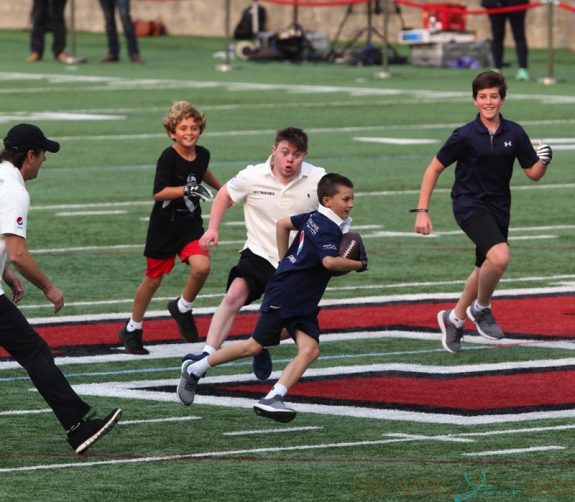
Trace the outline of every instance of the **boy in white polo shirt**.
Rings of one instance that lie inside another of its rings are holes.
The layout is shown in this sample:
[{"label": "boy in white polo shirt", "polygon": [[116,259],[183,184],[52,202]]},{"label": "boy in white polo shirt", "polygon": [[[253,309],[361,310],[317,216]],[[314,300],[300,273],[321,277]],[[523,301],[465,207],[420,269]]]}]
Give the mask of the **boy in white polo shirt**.
[{"label": "boy in white polo shirt", "polygon": [[[218,243],[220,225],[227,209],[233,205],[243,203],[247,237],[237,265],[230,270],[226,294],[213,315],[202,354],[187,354],[183,360],[198,360],[216,351],[228,337],[236,314],[240,309],[261,297],[279,262],[276,237],[276,221],[291,215],[316,210],[318,206],[317,184],[325,173],[323,168],[316,167],[304,161],[308,153],[308,136],[301,128],[289,127],[277,131],[271,154],[266,162],[246,167],[224,185],[218,192],[212,204],[208,228],[200,240],[200,246],[207,250]],[[254,372],[259,379],[266,380],[272,370],[272,362],[268,351],[264,349],[254,360]]]}]

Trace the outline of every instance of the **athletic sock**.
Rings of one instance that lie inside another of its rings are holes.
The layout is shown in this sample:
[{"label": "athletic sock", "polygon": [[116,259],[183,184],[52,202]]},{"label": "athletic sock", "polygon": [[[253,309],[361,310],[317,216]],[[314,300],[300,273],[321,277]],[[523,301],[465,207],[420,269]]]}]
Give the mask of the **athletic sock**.
[{"label": "athletic sock", "polygon": [[193,303],[185,301],[181,295],[178,301],[178,308],[181,313],[185,313],[191,310],[192,310],[192,304]]},{"label": "athletic sock", "polygon": [[476,300],[474,304],[474,308],[477,310],[484,310],[490,308],[490,305],[484,306],[480,305]]},{"label": "athletic sock", "polygon": [[206,354],[210,355],[216,352],[217,349],[209,345],[205,345],[202,351],[208,353]]},{"label": "athletic sock", "polygon": [[136,322],[131,318],[127,324],[126,328],[128,332],[133,332],[133,331],[142,329],[143,322]]},{"label": "athletic sock", "polygon": [[189,366],[188,366],[187,370],[189,375],[193,375],[199,378],[203,377],[204,375],[211,366],[209,365],[207,356]]},{"label": "athletic sock", "polygon": [[279,395],[283,397],[287,394],[287,389],[283,384],[277,383],[276,383],[272,389],[264,398],[265,399],[270,399],[275,396]]},{"label": "athletic sock", "polygon": [[454,310],[452,310],[449,315],[449,321],[458,329],[463,327],[465,321],[457,318],[455,315]]}]

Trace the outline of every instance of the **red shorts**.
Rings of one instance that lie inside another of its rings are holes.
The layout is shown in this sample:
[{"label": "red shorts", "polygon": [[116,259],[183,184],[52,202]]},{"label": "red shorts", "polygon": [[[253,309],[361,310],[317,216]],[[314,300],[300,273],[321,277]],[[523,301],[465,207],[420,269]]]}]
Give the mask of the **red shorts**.
[{"label": "red shorts", "polygon": [[[170,273],[174,266],[175,262],[175,256],[163,259],[150,258],[146,258],[146,270],[145,275],[150,278],[156,278]],[[199,245],[199,240],[195,240],[190,242],[177,253],[181,262],[186,262],[188,258],[195,255],[199,255],[209,257],[209,251],[204,251]]]}]

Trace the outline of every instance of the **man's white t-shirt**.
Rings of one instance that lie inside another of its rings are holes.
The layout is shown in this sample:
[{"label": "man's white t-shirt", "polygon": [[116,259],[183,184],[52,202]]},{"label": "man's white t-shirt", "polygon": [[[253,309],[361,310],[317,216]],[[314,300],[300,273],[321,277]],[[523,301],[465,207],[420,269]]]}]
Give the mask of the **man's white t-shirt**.
[{"label": "man's white t-shirt", "polygon": [[30,202],[29,195],[25,187],[24,180],[19,170],[9,162],[5,161],[0,162],[0,295],[4,293],[2,286],[2,278],[6,262],[6,257],[5,234],[13,234],[26,238],[26,231],[28,214]]},{"label": "man's white t-shirt", "polygon": [[302,213],[310,212],[318,209],[317,186],[318,182],[326,174],[325,169],[303,162],[299,176],[286,185],[281,182],[273,175],[270,162],[271,156],[265,163],[248,166],[227,182],[226,186],[230,197],[235,204],[243,202],[245,223],[247,231],[247,239],[242,249],[248,248],[255,254],[265,259],[277,268],[279,260],[276,237],[276,224],[279,219]]}]

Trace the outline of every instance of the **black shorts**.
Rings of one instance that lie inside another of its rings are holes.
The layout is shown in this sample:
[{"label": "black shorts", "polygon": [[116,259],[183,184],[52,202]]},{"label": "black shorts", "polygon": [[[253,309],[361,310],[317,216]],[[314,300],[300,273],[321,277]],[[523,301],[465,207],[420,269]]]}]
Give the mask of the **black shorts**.
[{"label": "black shorts", "polygon": [[281,332],[285,327],[291,337],[295,337],[296,330],[302,331],[319,342],[319,327],[317,314],[318,310],[314,315],[288,317],[282,318],[280,309],[272,309],[266,312],[261,312],[256,326],[252,335],[252,338],[264,347],[279,345]]},{"label": "black shorts", "polygon": [[230,270],[226,290],[228,289],[235,278],[240,277],[244,279],[248,284],[249,292],[245,305],[247,305],[260,298],[263,294],[267,285],[274,274],[276,269],[265,259],[257,255],[247,248],[240,252],[240,259],[237,265]]},{"label": "black shorts", "polygon": [[478,212],[471,217],[461,228],[473,242],[476,246],[476,255],[475,266],[480,267],[486,259],[487,252],[495,245],[501,243],[507,243],[509,230],[508,226],[500,225],[491,214],[484,212]]}]

